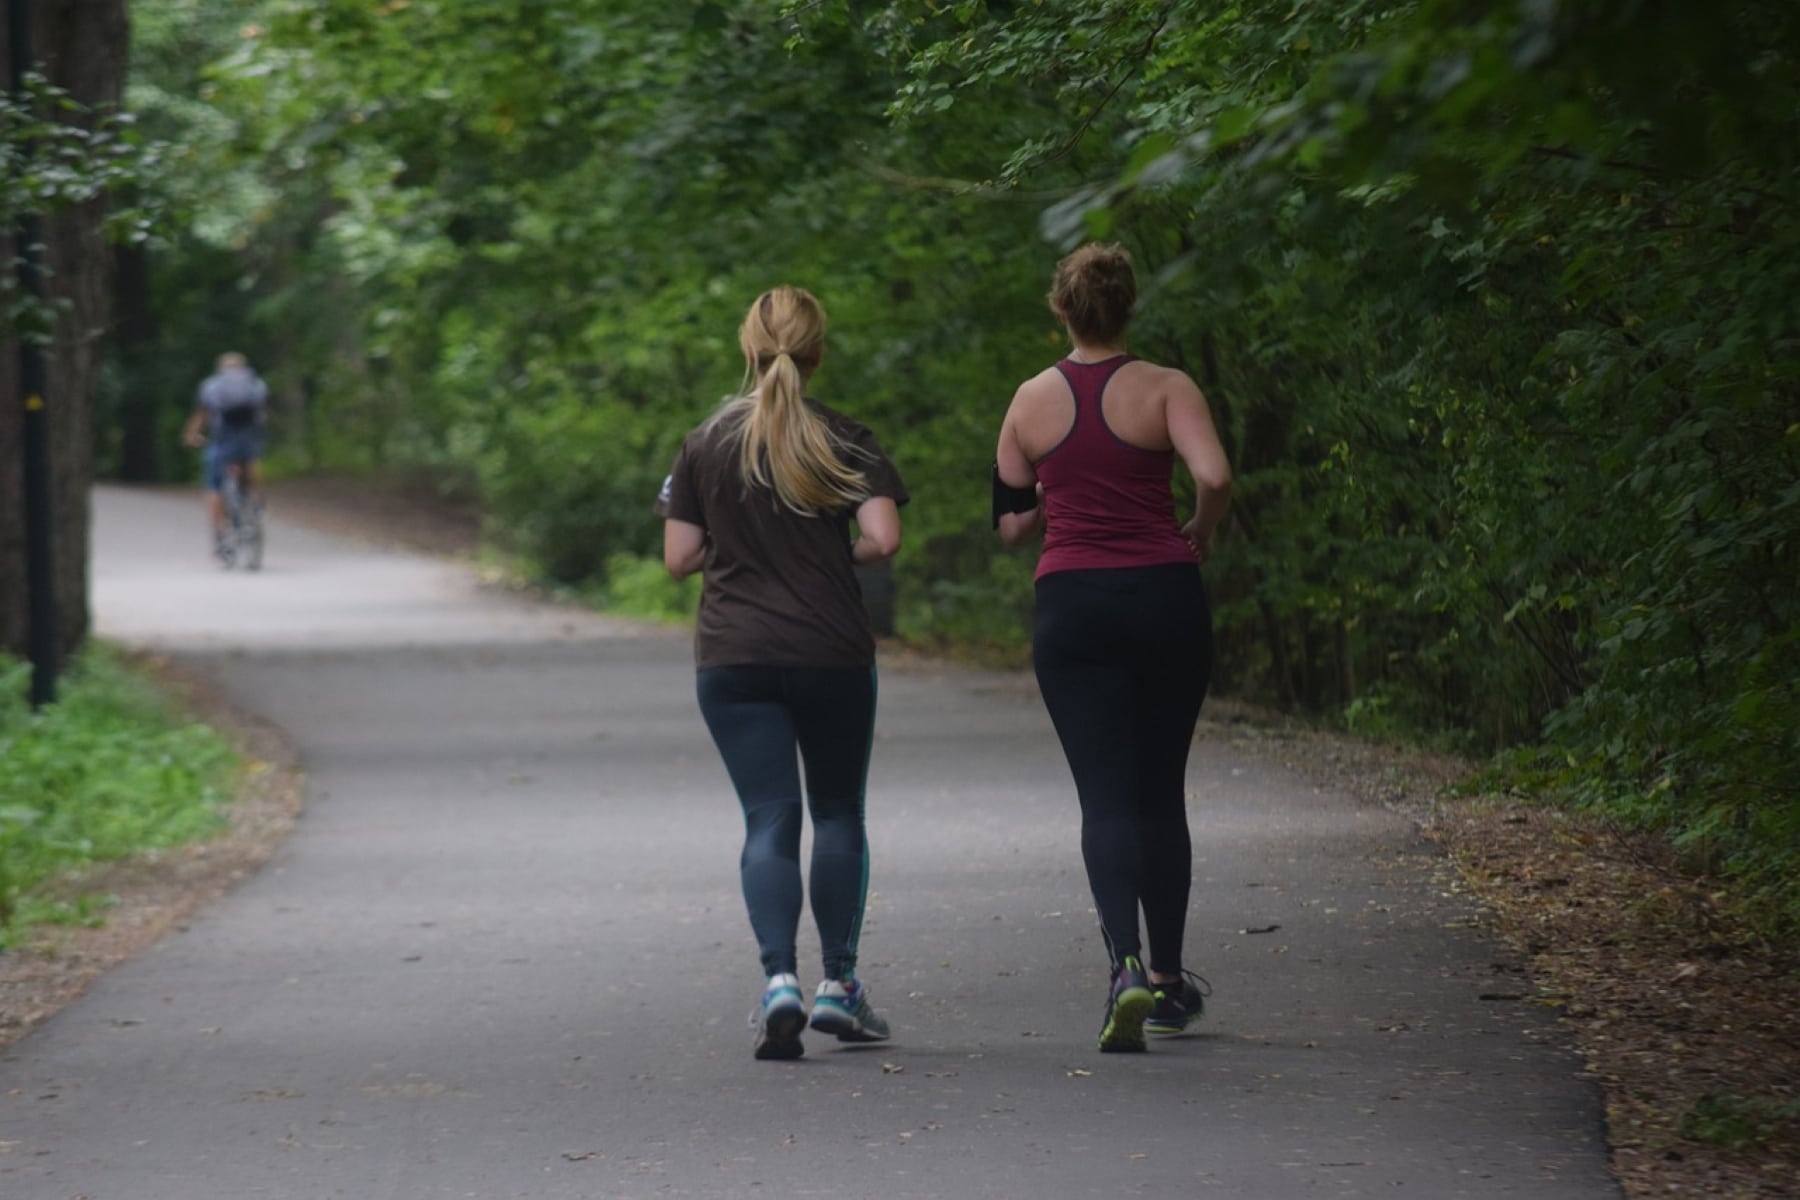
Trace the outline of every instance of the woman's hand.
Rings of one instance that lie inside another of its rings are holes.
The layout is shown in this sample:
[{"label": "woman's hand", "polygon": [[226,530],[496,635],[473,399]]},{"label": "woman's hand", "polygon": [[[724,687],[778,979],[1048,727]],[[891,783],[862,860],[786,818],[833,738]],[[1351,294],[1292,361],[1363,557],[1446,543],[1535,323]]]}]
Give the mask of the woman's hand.
[{"label": "woman's hand", "polygon": [[1198,514],[1181,527],[1182,536],[1188,543],[1198,562],[1204,564],[1210,557],[1213,549],[1214,531],[1202,529]]},{"label": "woman's hand", "polygon": [[1018,545],[1042,530],[1045,523],[1045,497],[1044,486],[1040,480],[1035,486],[1037,504],[1034,508],[1021,513],[1003,514],[998,518],[998,529],[1003,543],[1009,547]]}]

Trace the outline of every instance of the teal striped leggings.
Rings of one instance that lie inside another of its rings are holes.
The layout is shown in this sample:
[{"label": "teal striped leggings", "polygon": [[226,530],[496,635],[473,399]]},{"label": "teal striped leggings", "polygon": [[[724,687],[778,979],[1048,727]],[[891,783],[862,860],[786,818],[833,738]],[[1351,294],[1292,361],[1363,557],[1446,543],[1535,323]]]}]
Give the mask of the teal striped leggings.
[{"label": "teal striped leggings", "polygon": [[[708,668],[697,672],[697,694],[700,708],[742,805],[746,834],[740,864],[742,888],[765,975],[797,973],[796,941],[804,894],[808,890],[821,944],[825,978],[847,980],[853,977],[867,892],[868,856],[864,817],[865,789],[877,694],[874,668],[789,668],[751,665]],[[814,824],[808,887],[803,889],[800,861],[803,803]]]}]

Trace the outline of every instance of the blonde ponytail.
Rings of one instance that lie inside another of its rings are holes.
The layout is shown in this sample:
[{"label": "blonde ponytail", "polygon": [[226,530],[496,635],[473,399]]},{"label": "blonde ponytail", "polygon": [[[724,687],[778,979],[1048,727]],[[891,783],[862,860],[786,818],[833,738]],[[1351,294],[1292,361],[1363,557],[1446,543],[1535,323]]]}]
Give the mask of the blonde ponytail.
[{"label": "blonde ponytail", "polygon": [[861,452],[838,436],[804,400],[804,377],[821,359],[826,318],[814,296],[802,289],[783,286],[764,294],[752,306],[740,329],[739,341],[747,363],[742,395],[729,402],[721,415],[733,421],[739,442],[740,469],[748,484],[770,490],[784,507],[801,515],[812,516],[853,507],[869,497],[865,477],[846,460]]}]

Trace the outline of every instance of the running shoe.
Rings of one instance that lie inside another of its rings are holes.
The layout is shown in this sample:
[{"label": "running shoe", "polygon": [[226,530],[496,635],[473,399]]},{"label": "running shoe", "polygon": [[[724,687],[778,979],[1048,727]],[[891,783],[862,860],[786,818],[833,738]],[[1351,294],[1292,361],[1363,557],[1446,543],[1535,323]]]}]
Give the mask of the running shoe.
[{"label": "running shoe", "polygon": [[1183,1032],[1191,1022],[1201,1017],[1204,1007],[1204,999],[1211,994],[1210,984],[1203,978],[1193,972],[1183,970],[1179,980],[1161,983],[1151,982],[1155,1006],[1143,1025],[1147,1032],[1159,1034],[1177,1034]]},{"label": "running shoe", "polygon": [[1144,969],[1137,956],[1127,956],[1119,966],[1110,988],[1105,1017],[1098,1041],[1098,1049],[1103,1052],[1143,1052],[1146,1048],[1144,1032],[1145,1022],[1156,1004]]},{"label": "running shoe", "polygon": [[758,1007],[749,1015],[753,1034],[753,1055],[756,1060],[788,1060],[801,1057],[805,1050],[799,1038],[807,1023],[804,1004],[797,977],[791,974],[781,974],[769,977]]},{"label": "running shoe", "polygon": [[860,981],[825,980],[820,984],[816,994],[810,1020],[812,1029],[836,1036],[841,1042],[867,1042],[888,1040],[891,1030],[885,1020],[875,1012],[869,1000],[867,987]]}]

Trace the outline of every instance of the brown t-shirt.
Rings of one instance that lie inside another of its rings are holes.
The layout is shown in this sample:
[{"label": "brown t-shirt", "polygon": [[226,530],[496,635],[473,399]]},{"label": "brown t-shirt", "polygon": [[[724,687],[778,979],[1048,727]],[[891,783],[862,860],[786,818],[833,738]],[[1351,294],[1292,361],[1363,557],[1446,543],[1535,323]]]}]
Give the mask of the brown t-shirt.
[{"label": "brown t-shirt", "polygon": [[[700,526],[708,533],[695,642],[696,668],[742,665],[851,667],[873,665],[875,647],[850,551],[853,509],[806,517],[782,506],[769,488],[746,487],[739,465],[739,444],[715,418],[686,436],[656,506],[658,515]],[[864,476],[870,497],[888,497],[903,505],[910,497],[896,469],[866,426],[808,399],[807,403],[847,444],[863,451],[849,460]]]}]

